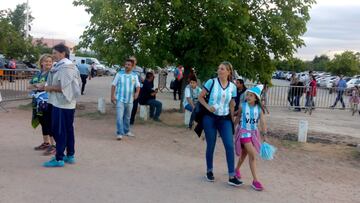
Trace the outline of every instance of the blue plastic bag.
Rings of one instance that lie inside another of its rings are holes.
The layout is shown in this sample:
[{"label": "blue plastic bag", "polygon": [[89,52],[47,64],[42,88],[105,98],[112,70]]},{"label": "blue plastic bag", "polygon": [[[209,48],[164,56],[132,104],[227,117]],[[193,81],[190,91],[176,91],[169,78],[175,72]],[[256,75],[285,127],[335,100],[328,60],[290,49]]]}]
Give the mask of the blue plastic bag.
[{"label": "blue plastic bag", "polygon": [[274,157],[275,151],[276,153],[277,148],[273,146],[266,142],[263,142],[260,147],[260,157],[264,160],[272,160]]}]

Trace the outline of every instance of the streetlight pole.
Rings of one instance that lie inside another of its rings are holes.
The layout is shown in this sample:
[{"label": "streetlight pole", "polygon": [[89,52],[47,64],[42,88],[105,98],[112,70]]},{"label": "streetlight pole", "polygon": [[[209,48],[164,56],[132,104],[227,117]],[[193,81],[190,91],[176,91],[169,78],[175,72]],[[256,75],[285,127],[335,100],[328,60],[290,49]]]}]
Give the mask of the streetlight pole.
[{"label": "streetlight pole", "polygon": [[28,38],[29,34],[29,0],[27,0],[26,7],[26,18],[25,27],[26,25],[25,30],[26,30],[25,37]]}]

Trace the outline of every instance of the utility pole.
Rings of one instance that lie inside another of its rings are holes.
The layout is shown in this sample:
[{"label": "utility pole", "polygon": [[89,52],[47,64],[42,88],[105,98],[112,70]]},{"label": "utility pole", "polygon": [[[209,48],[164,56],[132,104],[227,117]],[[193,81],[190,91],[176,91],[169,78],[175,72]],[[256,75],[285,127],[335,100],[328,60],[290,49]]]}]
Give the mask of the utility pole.
[{"label": "utility pole", "polygon": [[27,0],[26,7],[26,15],[25,30],[26,30],[25,37],[28,38],[29,34],[29,0]]}]

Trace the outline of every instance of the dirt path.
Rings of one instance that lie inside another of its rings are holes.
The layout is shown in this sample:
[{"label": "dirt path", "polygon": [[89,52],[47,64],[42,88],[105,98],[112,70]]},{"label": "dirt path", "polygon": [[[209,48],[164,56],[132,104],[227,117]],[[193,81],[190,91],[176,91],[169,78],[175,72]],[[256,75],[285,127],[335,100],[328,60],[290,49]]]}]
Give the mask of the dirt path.
[{"label": "dirt path", "polygon": [[360,156],[351,148],[340,145],[307,144],[303,145],[286,141],[271,140],[279,149],[276,159],[268,162],[259,161],[259,175],[266,188],[265,192],[254,192],[249,185],[251,181],[249,167],[246,163],[242,171],[245,183],[241,188],[234,188],[226,185],[226,165],[223,147],[220,140],[217,144],[217,149],[215,157],[215,169],[216,183],[209,183],[204,181],[205,160],[204,155],[205,143],[191,132],[174,124],[182,122],[180,114],[163,114],[165,124],[144,123],[138,122],[133,131],[137,136],[119,142],[114,139],[115,123],[113,111],[104,116],[91,112],[79,111],[76,120],[76,155],[79,162],[75,165],[67,165],[63,168],[49,169],[41,167],[42,163],[48,159],[31,148],[41,142],[40,130],[32,130],[29,125],[30,111],[11,108],[9,113],[0,113],[0,158],[0,202],[138,202],[323,202],[360,202]]}]

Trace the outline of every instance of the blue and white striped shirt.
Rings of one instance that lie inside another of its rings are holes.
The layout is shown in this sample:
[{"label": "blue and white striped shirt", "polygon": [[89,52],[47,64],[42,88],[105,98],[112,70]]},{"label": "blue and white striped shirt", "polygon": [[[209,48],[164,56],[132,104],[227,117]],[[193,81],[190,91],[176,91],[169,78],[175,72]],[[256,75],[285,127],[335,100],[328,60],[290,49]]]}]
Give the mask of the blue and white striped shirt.
[{"label": "blue and white striped shirt", "polygon": [[112,85],[116,87],[116,94],[117,102],[128,103],[133,103],[133,99],[135,90],[135,88],[140,87],[140,83],[139,82],[138,77],[135,73],[131,72],[132,73],[127,74],[124,72],[120,72],[118,73],[117,73],[112,83]]},{"label": "blue and white striped shirt", "polygon": [[[258,129],[258,125],[261,113],[261,109],[259,105],[251,106],[246,102],[243,102],[242,105],[242,111],[241,124],[241,128],[244,129],[251,131],[252,130],[256,130]],[[251,133],[246,133],[241,135],[242,138],[246,138],[251,137]]]},{"label": "blue and white striped shirt", "polygon": [[228,82],[228,84],[224,89],[221,85],[219,78],[209,79],[205,84],[204,87],[208,93],[213,83],[214,81],[214,83],[210,96],[208,103],[209,105],[214,107],[216,110],[213,114],[220,116],[225,116],[229,114],[230,112],[230,101],[236,97],[237,91],[235,84],[231,82]]}]

